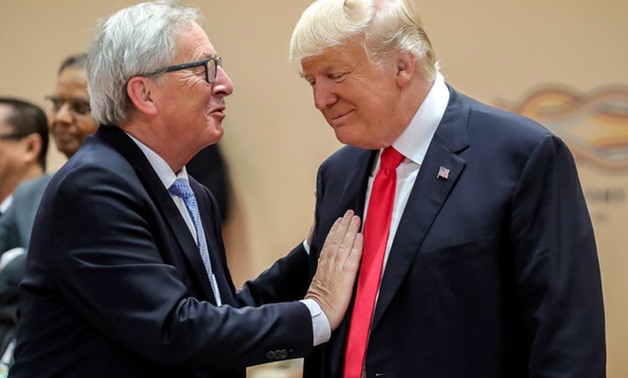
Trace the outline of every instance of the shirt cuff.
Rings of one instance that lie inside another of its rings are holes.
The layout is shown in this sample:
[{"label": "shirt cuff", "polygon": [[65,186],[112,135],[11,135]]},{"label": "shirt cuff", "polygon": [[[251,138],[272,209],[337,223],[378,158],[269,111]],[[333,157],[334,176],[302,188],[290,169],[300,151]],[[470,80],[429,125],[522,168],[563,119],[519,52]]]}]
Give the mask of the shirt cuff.
[{"label": "shirt cuff", "polygon": [[329,322],[326,316],[316,301],[312,299],[304,299],[300,301],[306,305],[311,314],[313,330],[313,346],[317,346],[325,343],[330,340],[331,334],[331,327]]}]

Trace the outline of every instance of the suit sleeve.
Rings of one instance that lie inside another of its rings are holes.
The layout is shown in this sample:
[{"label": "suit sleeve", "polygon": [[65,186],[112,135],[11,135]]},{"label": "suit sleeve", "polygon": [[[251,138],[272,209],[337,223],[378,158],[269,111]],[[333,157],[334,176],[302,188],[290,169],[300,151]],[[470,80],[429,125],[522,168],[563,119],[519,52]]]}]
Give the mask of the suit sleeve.
[{"label": "suit sleeve", "polygon": [[50,219],[48,235],[38,239],[50,242],[45,246],[37,245],[39,263],[33,269],[51,269],[56,286],[63,297],[79,315],[109,339],[131,352],[157,364],[194,369],[219,369],[240,367],[267,362],[266,351],[281,348],[289,351],[291,357],[303,356],[312,349],[312,332],[309,311],[302,303],[295,302],[270,304],[259,307],[214,306],[210,303],[191,296],[184,282],[183,273],[176,265],[166,262],[164,257],[181,251],[165,251],[156,234],[169,232],[164,219],[160,219],[152,199],[146,195],[140,181],[96,167],[83,167],[78,175],[70,173],[60,184],[56,196],[48,201],[45,221]]},{"label": "suit sleeve", "polygon": [[513,199],[513,207],[511,223],[511,241],[514,254],[514,265],[518,310],[530,352],[528,365],[531,377],[547,376],[588,378],[605,376],[605,338],[603,305],[600,272],[593,229],[572,156],[564,143],[554,136],[546,136],[534,149],[523,172]]},{"label": "suit sleeve", "polygon": [[[240,306],[260,306],[264,304],[300,300],[305,296],[311,280],[309,276],[308,254],[300,242],[290,253],[277,261],[253,280],[247,281],[235,297]],[[219,252],[221,261],[226,265],[227,258],[222,237],[221,220],[217,211],[213,211],[214,218],[212,223],[214,227],[212,230],[214,239],[218,240]],[[211,209],[218,209],[219,205],[212,192],[205,188],[207,200]],[[236,292],[229,270],[225,269],[224,274],[231,291]]]},{"label": "suit sleeve", "polygon": [[273,264],[273,266],[266,270],[261,274],[255,280],[246,282],[240,292],[238,293],[237,298],[243,306],[258,306],[263,304],[284,301],[296,301],[304,298],[310,283],[308,260],[308,254],[300,243],[290,253]]},{"label": "suit sleeve", "polygon": [[15,210],[14,206],[10,206],[4,214],[0,218],[0,255],[1,255],[8,250],[19,246],[16,239],[15,234],[16,233],[15,226]]}]

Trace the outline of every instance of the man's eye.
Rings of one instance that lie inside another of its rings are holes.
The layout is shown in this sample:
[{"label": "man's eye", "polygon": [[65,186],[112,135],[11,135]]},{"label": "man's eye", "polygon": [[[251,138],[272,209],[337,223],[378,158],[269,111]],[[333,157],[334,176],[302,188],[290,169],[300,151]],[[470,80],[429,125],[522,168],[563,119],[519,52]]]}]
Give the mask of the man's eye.
[{"label": "man's eye", "polygon": [[54,98],[56,99],[51,99],[52,107],[52,108],[56,111],[60,110],[64,103],[64,101],[59,99],[58,99]]},{"label": "man's eye", "polygon": [[72,104],[72,110],[76,113],[80,115],[86,115],[90,113],[90,106],[89,102],[79,101]]},{"label": "man's eye", "polygon": [[343,80],[347,77],[348,73],[347,72],[343,72],[341,73],[334,73],[329,75],[329,78],[334,81],[337,82],[339,82]]}]

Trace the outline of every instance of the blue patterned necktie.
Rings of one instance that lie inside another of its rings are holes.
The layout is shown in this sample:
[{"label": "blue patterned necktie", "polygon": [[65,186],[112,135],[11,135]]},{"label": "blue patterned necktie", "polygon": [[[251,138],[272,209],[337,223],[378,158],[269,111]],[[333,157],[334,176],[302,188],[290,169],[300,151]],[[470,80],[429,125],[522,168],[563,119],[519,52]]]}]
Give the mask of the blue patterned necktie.
[{"label": "blue patterned necktie", "polygon": [[169,189],[170,193],[182,199],[192,220],[196,234],[197,243],[198,249],[204,264],[216,301],[219,306],[221,305],[221,299],[216,280],[212,270],[207,243],[202,225],[197,203],[193,192],[189,184],[185,179],[177,178]]}]

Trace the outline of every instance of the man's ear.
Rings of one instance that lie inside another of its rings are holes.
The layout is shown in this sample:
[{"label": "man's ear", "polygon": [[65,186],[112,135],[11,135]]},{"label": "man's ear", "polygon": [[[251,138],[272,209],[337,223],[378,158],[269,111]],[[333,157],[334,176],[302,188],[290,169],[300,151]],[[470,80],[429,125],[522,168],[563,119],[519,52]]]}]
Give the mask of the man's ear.
[{"label": "man's ear", "polygon": [[23,144],[24,158],[27,161],[36,162],[39,158],[40,153],[42,149],[43,142],[41,136],[36,133],[32,133],[25,137],[21,141],[22,146]]},{"label": "man's ear", "polygon": [[156,106],[154,93],[152,92],[155,88],[152,82],[148,78],[136,76],[129,80],[126,87],[127,93],[130,99],[138,110],[139,111],[146,114],[153,115],[157,113],[157,106]]},{"label": "man's ear", "polygon": [[412,53],[408,52],[401,52],[397,57],[396,66],[397,64],[397,81],[400,86],[404,86],[411,81],[416,72],[416,58]]}]

